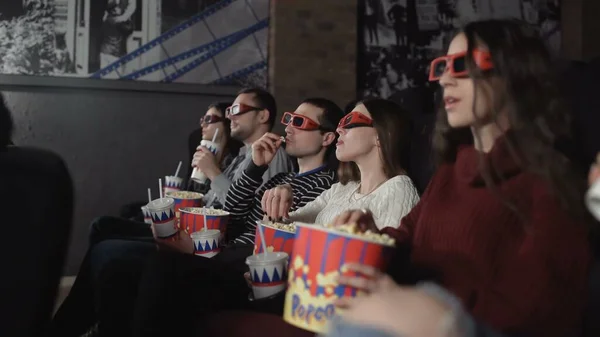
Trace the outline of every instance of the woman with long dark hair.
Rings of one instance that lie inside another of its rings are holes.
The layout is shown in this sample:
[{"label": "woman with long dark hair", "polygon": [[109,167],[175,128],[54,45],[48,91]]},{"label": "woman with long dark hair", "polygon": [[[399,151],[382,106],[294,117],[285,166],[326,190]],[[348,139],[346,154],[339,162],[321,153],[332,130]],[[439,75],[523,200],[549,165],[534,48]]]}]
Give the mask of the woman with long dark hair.
[{"label": "woman with long dark hair", "polygon": [[[568,136],[569,118],[560,100],[548,52],[534,29],[518,21],[490,20],[470,23],[452,40],[447,55],[432,61],[430,80],[439,81],[443,94],[443,103],[438,115],[433,144],[439,166],[420,202],[402,221],[398,229],[391,227],[378,229],[367,210],[346,212],[336,219],[336,224],[357,222],[360,228],[386,233],[395,237],[398,247],[410,247],[410,265],[391,265],[390,273],[411,267],[429,270],[435,279],[463,302],[465,309],[477,319],[502,332],[530,336],[577,336],[581,328],[591,252],[588,236],[588,214],[584,207],[585,177],[576,176],[568,159],[554,149],[557,139]],[[390,278],[366,266],[356,266],[351,268],[372,279],[341,277],[340,282],[370,291],[382,285],[390,286]],[[342,299],[337,305],[352,308],[352,300]]]},{"label": "woman with long dark hair", "polygon": [[407,173],[410,144],[411,121],[407,111],[391,101],[383,99],[367,99],[357,103],[353,110],[341,120],[337,128],[338,138],[335,155],[340,162],[338,170],[339,181],[312,201],[293,212],[289,212],[292,202],[293,194],[290,187],[280,186],[265,192],[262,200],[263,210],[267,216],[273,219],[287,218],[293,221],[299,221],[308,223],[327,224],[343,210],[365,207],[372,208],[376,224],[381,228],[399,223],[400,219],[409,212],[419,199],[417,191]]}]

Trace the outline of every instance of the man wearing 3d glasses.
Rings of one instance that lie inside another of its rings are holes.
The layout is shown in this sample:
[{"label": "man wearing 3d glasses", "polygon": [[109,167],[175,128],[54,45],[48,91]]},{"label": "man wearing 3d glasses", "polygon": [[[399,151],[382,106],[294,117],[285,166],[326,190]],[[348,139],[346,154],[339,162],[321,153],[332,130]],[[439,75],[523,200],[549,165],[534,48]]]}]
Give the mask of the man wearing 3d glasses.
[{"label": "man wearing 3d glasses", "polygon": [[[246,307],[249,290],[243,275],[247,268],[244,260],[253,252],[256,221],[263,218],[261,200],[266,190],[283,185],[294,190],[292,209],[300,207],[313,200],[335,182],[335,159],[336,127],[344,113],[335,103],[323,98],[305,99],[294,112],[285,112],[282,122],[286,127],[286,138],[268,132],[252,144],[249,166],[244,170],[240,178],[233,182],[227,195],[224,209],[231,213],[227,230],[230,234],[237,233],[234,242],[223,248],[219,254],[212,258],[194,256],[194,245],[188,235],[180,235],[176,242],[161,242],[175,251],[162,251],[149,261],[137,290],[133,328],[133,335],[158,336],[168,335],[177,336],[194,335],[195,325],[210,313],[220,310]],[[299,172],[279,173],[262,186],[262,178],[285,140],[285,152],[298,159]],[[242,122],[234,119],[232,121],[232,133]]]},{"label": "man wearing 3d glasses", "polygon": [[[276,103],[272,95],[263,89],[255,88],[249,88],[239,92],[234,102],[225,112],[225,117],[230,120],[231,130],[231,137],[244,143],[244,147],[240,149],[238,155],[223,172],[219,170],[215,156],[206,147],[199,147],[193,158],[192,165],[199,168],[211,181],[209,194],[218,196],[218,200],[222,203],[232,183],[238,179],[251,162],[252,144],[272,129],[276,119]],[[279,149],[275,154],[267,170],[263,173],[261,185],[279,173],[292,171],[293,165],[283,149]]]}]

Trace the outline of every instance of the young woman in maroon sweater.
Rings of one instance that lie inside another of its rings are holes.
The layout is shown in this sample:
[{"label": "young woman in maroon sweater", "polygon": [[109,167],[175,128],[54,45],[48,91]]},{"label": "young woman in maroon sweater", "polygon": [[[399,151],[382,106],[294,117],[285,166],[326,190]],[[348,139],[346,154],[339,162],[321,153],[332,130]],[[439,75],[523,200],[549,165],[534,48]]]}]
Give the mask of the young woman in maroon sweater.
[{"label": "young woman in maroon sweater", "polygon": [[[446,56],[432,61],[430,80],[439,82],[443,92],[443,107],[439,112],[434,138],[434,147],[440,161],[437,171],[417,206],[403,219],[398,229],[392,224],[380,231],[395,237],[399,246],[410,246],[410,265],[434,271],[440,283],[458,297],[474,318],[502,332],[528,336],[578,336],[581,325],[591,251],[588,241],[587,216],[582,202],[586,181],[575,176],[568,160],[552,148],[556,140],[567,133],[568,117],[559,102],[548,53],[534,30],[518,22],[490,20],[470,23],[452,41]],[[340,282],[369,291],[390,283],[389,276],[362,266],[354,267],[367,277],[341,277]],[[335,224],[356,223],[364,230],[378,231],[368,210],[344,212],[335,220]],[[354,300],[342,298],[337,305],[351,308]]]}]

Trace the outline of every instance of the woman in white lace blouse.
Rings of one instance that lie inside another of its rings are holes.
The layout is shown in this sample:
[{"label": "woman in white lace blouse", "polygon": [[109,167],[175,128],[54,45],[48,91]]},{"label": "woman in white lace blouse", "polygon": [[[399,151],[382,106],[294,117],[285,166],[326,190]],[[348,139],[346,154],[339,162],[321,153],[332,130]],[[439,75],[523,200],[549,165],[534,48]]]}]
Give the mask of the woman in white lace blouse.
[{"label": "woman in white lace blouse", "polygon": [[300,209],[290,212],[291,201],[294,193],[289,185],[283,185],[265,192],[261,203],[267,217],[274,219],[286,218],[293,221],[322,224],[328,223],[343,211],[350,209],[364,208],[372,211],[377,227],[398,226],[402,217],[406,215],[420,199],[411,179],[405,174],[410,148],[410,122],[408,113],[395,103],[382,99],[370,99],[358,103],[352,112],[345,116],[338,125],[339,140],[337,144],[336,155],[340,161],[339,182]]}]

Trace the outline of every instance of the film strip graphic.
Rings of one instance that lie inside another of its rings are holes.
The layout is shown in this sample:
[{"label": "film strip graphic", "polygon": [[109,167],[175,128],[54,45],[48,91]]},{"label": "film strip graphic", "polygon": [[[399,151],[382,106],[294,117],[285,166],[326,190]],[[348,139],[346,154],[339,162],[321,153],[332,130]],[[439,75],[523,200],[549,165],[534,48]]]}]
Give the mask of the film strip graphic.
[{"label": "film strip graphic", "polygon": [[[244,1],[258,23],[211,42],[206,43],[174,56],[170,56],[163,44],[186,30],[203,21],[209,31],[214,36],[205,20],[237,0],[222,0],[190,18],[185,22],[173,28],[104,68],[93,74],[91,78],[100,78],[116,72],[121,79],[136,80],[144,76],[160,71],[165,75],[160,82],[173,82],[211,59],[214,61],[214,57],[249,36],[253,36],[262,59],[261,61],[223,76],[215,64],[219,78],[210,83],[217,84],[225,84],[231,81],[248,75],[268,65],[254,33],[269,27],[269,19],[259,20],[248,0]],[[121,75],[119,71],[121,67],[138,58],[157,47],[161,48],[165,53],[167,58],[159,62],[127,74]],[[192,58],[190,62],[179,68],[175,65]],[[167,74],[166,67],[171,67],[176,70]]]}]

